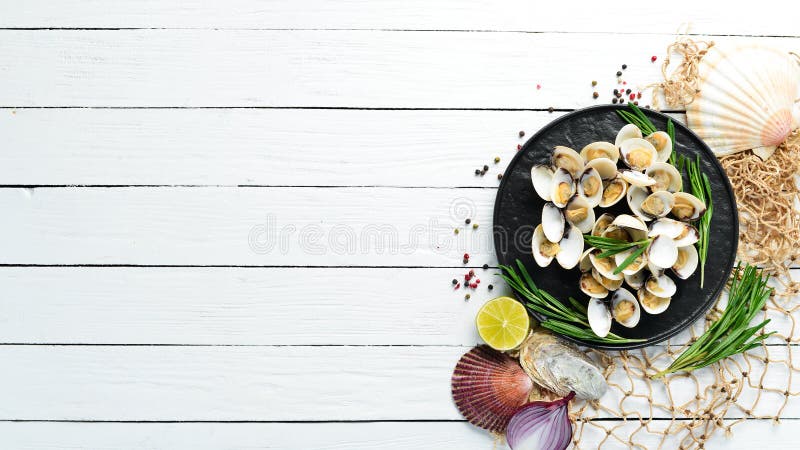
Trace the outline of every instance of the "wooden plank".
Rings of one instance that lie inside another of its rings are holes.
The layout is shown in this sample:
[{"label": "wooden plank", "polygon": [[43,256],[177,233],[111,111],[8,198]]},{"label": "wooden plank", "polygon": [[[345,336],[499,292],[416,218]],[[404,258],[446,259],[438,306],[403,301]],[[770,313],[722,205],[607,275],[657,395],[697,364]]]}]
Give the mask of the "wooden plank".
[{"label": "wooden plank", "polygon": [[[304,188],[68,188],[0,189],[0,204],[7,211],[15,211],[0,226],[0,243],[4,249],[1,263],[18,264],[273,265],[354,266],[462,266],[463,253],[470,252],[472,265],[495,264],[491,227],[492,207],[496,191],[488,189]],[[484,227],[474,230],[470,227],[457,235],[453,232],[455,226],[463,227],[466,216]]]},{"label": "wooden plank", "polygon": [[[609,101],[617,84],[615,74],[623,62],[629,66],[625,75],[630,86],[645,85],[660,78],[660,65],[651,63],[650,56],[663,51],[674,38],[668,35],[542,34],[453,32],[287,31],[155,30],[85,31],[4,31],[0,46],[0,71],[13,74],[0,86],[0,106],[211,107],[215,106],[270,107],[482,108],[572,108]],[[800,39],[718,37],[719,43],[752,42],[772,45],[787,50],[797,49]],[[602,97],[592,102],[591,80],[597,80]],[[614,58],[610,60],[606,49],[614,49]]]},{"label": "wooden plank", "polygon": [[[273,268],[23,267],[2,267],[0,273],[0,343],[128,344],[250,345],[473,345],[482,342],[475,332],[474,319],[478,309],[487,300],[509,292],[504,283],[495,276],[496,270],[476,270],[482,287],[470,291],[472,299],[463,301],[464,290],[453,291],[450,279],[464,275],[462,269]],[[792,317],[771,313],[768,329],[790,334]],[[673,343],[686,343],[690,337],[688,330],[672,339]],[[773,338],[770,343],[780,343],[781,339]],[[491,282],[495,288],[491,291],[486,288]]]},{"label": "wooden plank", "polygon": [[22,3],[0,2],[0,27],[113,27],[220,28],[320,28],[460,30],[543,31],[570,32],[607,32],[622,19],[625,25],[618,27],[613,32],[675,33],[682,24],[691,24],[690,30],[695,33],[797,35],[796,24],[791,21],[791,14],[774,14],[787,4],[783,2],[769,2],[746,9],[747,20],[742,20],[742,10],[738,8],[722,8],[717,5],[680,0],[665,5],[657,3],[644,3],[625,0],[615,3],[612,8],[597,8],[578,0],[570,0],[553,3],[534,3],[521,0],[508,0],[500,6],[488,0],[448,0],[433,2],[421,0],[386,0],[378,2],[363,0],[346,0],[333,3],[322,0],[261,2],[254,0],[235,0],[219,4],[200,0],[166,1],[118,1],[111,5],[107,2],[70,0],[53,3],[42,0],[35,0]]},{"label": "wooden plank", "polygon": [[[352,420],[461,420],[451,399],[450,379],[453,366],[467,347],[260,347],[2,346],[0,356],[6,366],[15,368],[0,373],[0,395],[7,400],[0,405],[0,420],[225,421],[329,421]],[[673,380],[672,389],[677,401],[693,399],[695,392],[693,381],[682,378]],[[764,387],[786,389],[787,375],[785,370],[771,369],[763,379]],[[783,395],[767,393],[753,414],[774,413]],[[626,410],[647,411],[647,400],[631,396],[625,402]],[[743,408],[751,408],[756,392],[747,388],[738,399]],[[620,390],[608,391],[601,401],[605,405],[617,404],[621,398]],[[666,395],[661,382],[654,382],[652,395],[655,401],[665,401]],[[800,405],[790,402],[784,411],[786,417],[799,417]],[[786,347],[770,347],[772,358],[787,358]],[[710,383],[711,371],[696,371],[700,383]],[[613,379],[622,386],[629,385],[628,377],[616,372]],[[753,383],[760,383],[760,369],[754,366],[749,376]],[[742,411],[732,408],[730,417],[740,417]],[[796,392],[800,382],[795,376],[791,391]],[[792,357],[797,359],[800,348],[792,347]],[[650,357],[661,348],[651,347],[647,351]]]},{"label": "wooden plank", "polygon": [[[358,450],[376,449],[395,450],[427,449],[456,450],[479,448],[493,448],[494,439],[488,434],[464,422],[443,422],[416,423],[410,422],[350,423],[93,423],[0,423],[0,432],[6,445],[17,450],[60,450],[66,448],[104,450],[170,449],[174,450],[261,449],[306,450],[310,448],[321,450],[339,450],[343,448]],[[715,435],[710,441],[708,447],[729,450],[750,450],[754,448],[791,448],[796,441],[794,419],[778,425],[762,420],[752,420],[735,426],[732,436]],[[594,448],[604,437],[598,428],[586,427],[582,441],[582,448]],[[627,447],[611,439],[601,448],[608,449],[623,449]],[[657,447],[657,439],[645,440],[649,447]],[[649,436],[641,432],[636,438],[641,441]],[[621,425],[620,433],[633,425]],[[501,444],[498,449],[509,448]]]}]

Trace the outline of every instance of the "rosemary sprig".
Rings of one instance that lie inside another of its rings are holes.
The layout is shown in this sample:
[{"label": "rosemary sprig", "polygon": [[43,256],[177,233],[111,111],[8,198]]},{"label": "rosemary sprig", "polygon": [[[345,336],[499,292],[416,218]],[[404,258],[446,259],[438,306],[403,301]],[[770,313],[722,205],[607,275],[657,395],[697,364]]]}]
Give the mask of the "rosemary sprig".
[{"label": "rosemary sprig", "polygon": [[645,136],[653,133],[657,131],[657,129],[647,116],[635,105],[631,103],[627,103],[631,111],[616,110],[617,114],[624,120],[637,126]]},{"label": "rosemary sprig", "polygon": [[690,193],[702,201],[706,206],[706,211],[697,223],[697,227],[699,234],[699,239],[696,244],[698,252],[700,267],[700,287],[702,288],[704,284],[704,270],[707,257],[710,233],[710,224],[713,213],[713,206],[711,188],[710,182],[706,174],[701,171],[700,166],[700,159],[699,154],[694,161],[687,158],[682,158],[682,165],[690,182]]},{"label": "rosemary sprig", "polygon": [[727,306],[720,317],[666,369],[650,376],[654,379],[679,371],[687,372],[707,366],[727,357],[753,349],[775,332],[763,333],[753,336],[771,320],[767,319],[753,326],[749,326],[756,314],[762,309],[773,290],[767,284],[769,277],[760,270],[748,264],[743,267],[740,262],[735,269],[730,286]]},{"label": "rosemary sprig", "polygon": [[666,132],[668,135],[672,144],[672,151],[668,161],[671,165],[675,166],[676,160],[676,148],[675,129],[674,124],[671,119],[668,119],[666,128]]},{"label": "rosemary sprig", "polygon": [[588,322],[586,306],[573,298],[569,297],[569,305],[563,303],[545,291],[538,288],[520,260],[515,260],[519,273],[511,266],[499,265],[504,273],[499,274],[509,285],[515,291],[526,300],[526,307],[546,317],[541,323],[542,327],[560,334],[583,340],[602,343],[619,344],[641,342],[644,339],[632,339],[624,338],[613,333],[609,333],[606,337],[601,338],[592,332]]},{"label": "rosemary sprig", "polygon": [[633,242],[629,242],[611,238],[588,235],[584,237],[585,242],[596,248],[603,250],[598,256],[598,258],[604,258],[618,254],[627,251],[632,250],[634,251],[613,271],[614,275],[619,273],[635,261],[638,257],[644,253],[652,240],[653,239],[647,239]]}]

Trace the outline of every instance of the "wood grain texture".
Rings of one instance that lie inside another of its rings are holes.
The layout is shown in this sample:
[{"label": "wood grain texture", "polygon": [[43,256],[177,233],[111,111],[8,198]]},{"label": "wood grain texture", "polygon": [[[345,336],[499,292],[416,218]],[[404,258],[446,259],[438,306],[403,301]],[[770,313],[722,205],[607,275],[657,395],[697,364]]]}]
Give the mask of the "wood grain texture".
[{"label": "wood grain texture", "polygon": [[[615,73],[623,63],[630,65],[625,74],[630,86],[646,85],[660,78],[660,66],[650,62],[650,55],[662,52],[674,38],[668,35],[628,35],[623,37],[607,34],[510,33],[351,31],[261,31],[177,30],[53,31],[4,31],[0,43],[0,72],[9,74],[0,91],[0,106],[180,107],[221,106],[268,107],[483,108],[575,108],[592,103],[591,80],[596,79],[602,96],[596,102],[609,101],[617,84]],[[796,51],[800,38],[746,38],[751,41]],[[717,43],[743,42],[741,37],[717,37]],[[613,58],[603,49],[614,49]]]},{"label": "wood grain texture", "polygon": [[[495,276],[496,270],[476,271],[482,282],[478,290],[453,290],[450,280],[455,277],[461,279],[465,271],[460,269],[278,268],[25,267],[0,267],[0,343],[129,344],[246,345],[473,345],[481,342],[474,325],[475,313],[486,300],[509,293],[504,283]],[[768,329],[788,334],[792,324],[788,316],[771,313]],[[691,336],[688,330],[671,339],[671,343],[686,343]],[[471,292],[471,300],[464,301],[464,292]],[[767,342],[782,343],[776,336]],[[491,282],[495,287],[491,292],[486,288]]]},{"label": "wood grain texture", "polygon": [[[701,3],[684,0],[673,1],[668,5],[655,2],[645,3],[626,0],[615,2],[612,8],[600,8],[579,0],[571,0],[549,3],[509,0],[500,5],[488,0],[447,0],[432,2],[421,0],[385,0],[381,1],[351,0],[332,2],[317,0],[299,2],[288,0],[266,2],[254,0],[234,0],[221,4],[199,0],[166,1],[148,0],[139,2],[128,0],[111,3],[98,0],[85,1],[69,0],[55,3],[39,0],[16,3],[6,0],[0,3],[0,27],[112,27],[217,28],[316,28],[446,30],[475,30],[581,32],[612,32],[675,33],[682,24],[688,24],[693,33],[738,34],[797,35],[796,25],[789,14],[775,14],[789,5],[782,1],[768,1],[747,9],[747,20],[742,20],[742,11],[737,8],[722,8],[713,3]],[[614,27],[623,18],[624,26]]]},{"label": "wood grain texture", "polygon": [[[20,264],[260,265],[366,266],[462,266],[463,252],[470,252],[472,265],[494,264],[491,218],[495,189],[308,188],[68,188],[0,189],[0,205],[8,211],[14,211],[0,226],[0,244],[4,249],[1,263]],[[474,230],[470,227],[457,235],[453,232],[455,226],[463,227],[466,216],[484,227]]]},{"label": "wood grain texture", "polygon": [[[455,363],[469,347],[298,347],[206,347],[2,346],[0,356],[6,365],[15,369],[0,373],[0,396],[14,400],[0,403],[0,420],[18,419],[31,420],[195,421],[318,421],[361,420],[462,420],[451,399],[450,379]],[[694,383],[682,378],[672,384],[675,401],[689,401],[695,397]],[[755,415],[774,413],[782,395],[767,393],[754,411]],[[773,368],[763,380],[764,387],[785,389],[787,372]],[[626,411],[647,409],[647,399],[629,397],[625,402]],[[610,390],[600,401],[606,405],[617,404],[622,398],[618,390]],[[738,400],[742,408],[750,408],[755,399],[754,391],[746,390]],[[667,395],[659,382],[654,384],[653,400],[664,401]],[[785,347],[769,347],[770,357],[778,359],[787,357]],[[797,417],[800,407],[795,401],[783,411],[786,417]],[[620,372],[611,378],[623,386],[629,385],[628,376]],[[711,371],[698,371],[700,383],[710,383]],[[753,367],[749,377],[755,384],[760,382],[760,368]],[[650,356],[662,349],[656,345],[645,350]],[[728,417],[740,417],[744,413],[733,408]],[[800,357],[800,348],[792,347],[792,358]],[[796,391],[800,382],[794,379],[791,391]]]},{"label": "wood grain texture", "polygon": [[[448,423],[425,423],[389,422],[385,423],[115,423],[0,423],[0,434],[7,445],[17,450],[61,450],[65,448],[103,450],[154,450],[182,448],[197,450],[233,449],[332,450],[427,450],[433,448],[440,450],[493,449],[494,440],[489,434],[464,422]],[[795,440],[795,421],[786,421],[779,427],[768,421],[759,420],[735,427],[733,435],[728,438],[719,434],[711,438],[707,448],[730,450],[751,450],[755,448],[784,448]],[[589,448],[603,439],[603,432],[588,425],[584,433],[583,448]],[[629,447],[611,439],[601,448],[605,450],[621,450]],[[647,446],[657,447],[658,441],[652,440]],[[508,449],[505,445],[499,444],[496,449]],[[621,424],[622,431],[631,425]],[[666,445],[675,443],[670,439]]]}]

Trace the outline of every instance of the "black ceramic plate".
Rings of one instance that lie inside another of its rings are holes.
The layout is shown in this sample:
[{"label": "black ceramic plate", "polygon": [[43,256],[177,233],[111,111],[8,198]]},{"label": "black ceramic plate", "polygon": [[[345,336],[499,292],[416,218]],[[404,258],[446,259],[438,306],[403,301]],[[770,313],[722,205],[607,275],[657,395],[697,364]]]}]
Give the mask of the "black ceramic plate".
[{"label": "black ceramic plate", "polygon": [[[587,297],[578,288],[579,269],[564,270],[554,261],[548,268],[540,268],[533,259],[531,252],[531,237],[535,226],[541,222],[541,212],[544,202],[535,192],[532,186],[530,171],[533,165],[548,163],[554,146],[564,145],[577,150],[594,141],[614,141],[617,131],[626,124],[615,111],[626,107],[607,105],[579,110],[556,119],[531,137],[511,162],[504,175],[496,198],[494,213],[495,246],[499,263],[514,266],[516,258],[522,261],[539,287],[565,302],[569,296],[586,301]],[[708,259],[705,269],[705,287],[700,288],[699,269],[687,280],[675,279],[678,289],[668,309],[659,315],[651,315],[643,311],[639,324],[634,328],[625,328],[615,322],[611,331],[623,337],[647,339],[640,343],[620,345],[601,344],[568,339],[589,347],[609,349],[639,348],[657,343],[678,333],[699,318],[711,307],[726,283],[734,265],[738,239],[738,218],[734,194],[723,169],[707,145],[688,129],[676,121],[675,128],[677,153],[693,158],[700,156],[702,169],[708,176],[712,185],[713,207]],[[643,110],[658,130],[666,130],[667,116],[648,110]],[[629,213],[625,200],[606,210],[599,208],[595,212]],[[544,318],[534,313],[539,321]],[[689,185],[684,177],[684,187]]]}]

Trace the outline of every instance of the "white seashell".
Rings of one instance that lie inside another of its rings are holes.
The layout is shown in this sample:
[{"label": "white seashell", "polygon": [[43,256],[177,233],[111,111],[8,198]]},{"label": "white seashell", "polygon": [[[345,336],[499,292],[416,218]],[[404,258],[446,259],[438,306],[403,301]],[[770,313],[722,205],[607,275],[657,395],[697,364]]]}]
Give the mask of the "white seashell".
[{"label": "white seashell", "polygon": [[677,288],[675,282],[670,277],[665,274],[659,275],[652,275],[645,281],[645,289],[654,295],[662,298],[671,297],[676,293]]},{"label": "white seashell", "polygon": [[671,268],[678,278],[683,279],[687,279],[694,273],[698,266],[699,258],[698,253],[694,245],[689,245],[678,248],[678,257],[675,264]]},{"label": "white seashell", "polygon": [[677,247],[672,239],[665,236],[657,236],[650,244],[647,251],[647,255],[648,263],[658,268],[664,269],[672,267],[676,262],[678,255]]},{"label": "white seashell", "polygon": [[582,292],[590,297],[597,298],[602,298],[607,297],[609,293],[608,289],[595,279],[590,272],[583,272],[579,281],[580,288]]},{"label": "white seashell", "polygon": [[785,140],[800,118],[794,103],[798,97],[798,84],[800,80],[800,67],[787,52],[757,44],[717,45],[711,47],[699,63],[699,95],[687,107],[687,121],[690,128],[720,156],[753,149],[756,154],[765,159]]},{"label": "white seashell", "polygon": [[608,213],[604,213],[599,217],[596,220],[591,232],[591,236],[602,236],[608,227],[612,224],[615,219],[613,215]]},{"label": "white seashell", "polygon": [[631,185],[634,186],[644,187],[649,186],[656,184],[656,180],[643,172],[639,172],[631,170],[624,170],[620,172],[620,176],[627,182]]},{"label": "white seashell", "polygon": [[562,238],[566,229],[566,222],[563,212],[551,202],[547,202],[543,206],[541,218],[541,224],[544,234],[548,241],[555,243],[558,243]]},{"label": "white seashell", "polygon": [[596,268],[592,268],[591,275],[594,279],[608,290],[611,291],[615,291],[621,287],[624,280],[622,279],[616,280],[608,278],[602,275],[598,272]]},{"label": "white seashell", "polygon": [[628,183],[618,176],[608,182],[608,183],[604,188],[602,197],[599,206],[604,208],[612,206],[620,201],[626,194],[628,187]]},{"label": "white seashell", "polygon": [[658,218],[663,217],[669,214],[674,206],[675,200],[673,194],[667,191],[658,191],[648,195],[640,204],[635,205],[638,210],[637,215],[653,218]]},{"label": "white seashell", "polygon": [[644,269],[643,269],[631,275],[625,275],[624,280],[632,289],[637,290],[641,288],[646,280],[648,276],[648,272]]},{"label": "white seashell", "polygon": [[637,290],[637,296],[642,309],[649,314],[657,315],[665,311],[669,306],[671,301],[671,297],[660,297],[653,294],[643,287]]},{"label": "white seashell", "polygon": [[583,252],[584,242],[583,235],[574,225],[570,225],[567,230],[564,236],[559,243],[559,250],[556,256],[556,260],[563,269],[571,269],[578,265]]},{"label": "white seashell", "polygon": [[629,328],[633,328],[639,323],[640,317],[640,306],[636,298],[631,292],[623,288],[619,288],[613,295],[611,299],[611,310],[613,318],[622,325]]},{"label": "white seashell", "polygon": [[[637,273],[641,270],[647,266],[647,260],[646,255],[642,253],[630,264],[622,270],[623,275],[632,275]],[[618,267],[622,265],[625,260],[634,253],[635,249],[630,249],[625,251],[618,253],[614,256],[615,262]]]},{"label": "white seashell", "polygon": [[641,208],[641,206],[649,194],[648,190],[642,187],[636,186],[631,186],[628,190],[626,197],[629,208],[636,216],[645,221],[650,221],[653,217],[644,213]]},{"label": "white seashell", "polygon": [[[598,258],[598,254],[602,253],[598,250],[589,254],[590,260],[594,269],[597,270],[598,274],[610,280],[618,281],[623,279],[623,274],[619,273],[617,274],[613,273],[617,267],[613,257]],[[597,280],[602,283],[602,278]]]},{"label": "white seashell", "polygon": [[579,261],[579,269],[582,273],[587,272],[591,272],[592,268],[591,260],[589,256],[591,252],[596,249],[593,247],[591,247],[583,252]]},{"label": "white seashell", "polygon": [[615,140],[615,144],[617,147],[621,147],[622,143],[628,139],[637,138],[642,138],[642,134],[640,129],[635,125],[631,124],[627,124],[620,129],[617,135]]},{"label": "white seashell", "polygon": [[657,161],[657,152],[654,146],[646,140],[641,138],[635,138],[623,141],[620,147],[621,156],[623,161],[627,166],[636,171],[644,171]]},{"label": "white seashell", "polygon": [[531,178],[534,189],[541,198],[546,201],[550,201],[551,197],[552,181],[554,173],[553,169],[551,167],[543,165],[534,165],[531,169]]},{"label": "white seashell", "polygon": [[576,192],[576,184],[570,173],[566,170],[562,168],[558,168],[554,173],[552,178],[550,194],[551,200],[557,207],[564,208],[569,200],[573,197]]},{"label": "white seashell", "polygon": [[682,178],[679,172],[673,165],[663,162],[656,162],[644,173],[654,179],[655,183],[649,186],[652,192],[664,190],[674,193],[682,190]]},{"label": "white seashell", "polygon": [[606,304],[603,300],[596,298],[590,298],[587,308],[587,315],[588,321],[593,332],[600,338],[607,336],[610,331],[611,325],[611,314]]},{"label": "white seashell", "polygon": [[555,257],[559,250],[558,244],[553,244],[545,237],[542,226],[540,223],[536,228],[532,237],[532,254],[536,263],[541,267],[547,267]]},{"label": "white seashell", "polygon": [[619,148],[615,145],[609,142],[597,141],[599,142],[594,142],[587,145],[581,150],[580,154],[587,163],[593,160],[601,158],[606,158],[611,160],[615,165],[619,158]]},{"label": "white seashell", "polygon": [[594,168],[586,168],[578,181],[578,193],[588,201],[589,205],[593,208],[599,205],[603,191],[603,183],[598,171]]},{"label": "white seashell", "polygon": [[643,240],[647,237],[647,225],[639,218],[626,214],[622,214],[616,217],[612,225],[623,229],[628,233],[629,241],[633,242]]},{"label": "white seashell", "polygon": [[571,174],[573,178],[578,178],[584,169],[584,160],[576,151],[571,148],[563,146],[556,146],[552,156],[552,164],[557,168],[562,168],[566,170]]},{"label": "white seashell", "polygon": [[585,168],[594,168],[599,174],[603,180],[610,180],[616,177],[618,172],[616,162],[613,161],[607,158],[598,158],[590,161],[586,163]]},{"label": "white seashell", "polygon": [[681,247],[691,245],[695,243],[699,240],[699,233],[697,229],[690,224],[667,218],[660,218],[651,225],[648,234],[649,238],[662,235],[670,238],[674,240],[677,247]]},{"label": "white seashell", "polygon": [[657,152],[657,162],[666,162],[672,154],[673,144],[671,139],[667,133],[663,131],[657,131],[644,138],[653,145]]},{"label": "white seashell", "polygon": [[564,216],[568,222],[574,225],[579,229],[581,233],[589,233],[592,229],[595,223],[595,214],[593,209],[587,199],[581,196],[575,196],[568,203],[564,211]]}]

